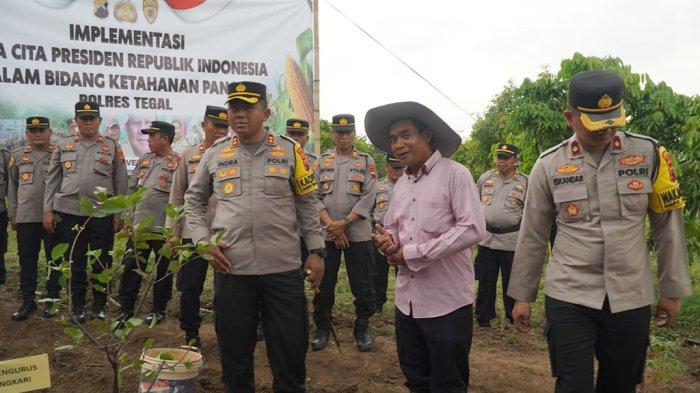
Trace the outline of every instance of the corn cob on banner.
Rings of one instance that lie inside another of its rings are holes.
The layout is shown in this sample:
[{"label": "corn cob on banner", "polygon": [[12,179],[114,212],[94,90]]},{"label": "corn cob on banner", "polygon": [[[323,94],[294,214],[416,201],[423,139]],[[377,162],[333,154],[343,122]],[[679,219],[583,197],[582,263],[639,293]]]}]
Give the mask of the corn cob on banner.
[{"label": "corn cob on banner", "polygon": [[175,151],[181,151],[203,139],[201,124],[206,104],[224,106],[228,82],[247,80],[267,84],[268,102],[273,114],[266,125],[281,134],[289,117],[299,117],[312,121],[312,18],[310,2],[306,0],[26,0],[8,2],[0,13],[0,22],[3,32],[0,36],[0,146],[12,149],[24,144],[25,117],[44,116],[49,118],[56,138],[76,132],[73,116],[74,103],[80,100],[89,100],[101,103],[101,133],[119,140],[131,170],[138,157],[148,151],[147,135],[139,133],[153,120],[171,121],[176,127]]}]

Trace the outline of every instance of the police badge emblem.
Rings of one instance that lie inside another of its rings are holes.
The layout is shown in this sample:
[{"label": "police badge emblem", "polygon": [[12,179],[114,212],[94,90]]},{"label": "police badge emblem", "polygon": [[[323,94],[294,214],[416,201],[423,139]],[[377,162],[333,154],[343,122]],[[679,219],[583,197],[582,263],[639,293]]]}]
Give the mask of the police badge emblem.
[{"label": "police badge emblem", "polygon": [[109,15],[108,2],[107,0],[93,0],[93,9],[94,15],[98,17],[103,19],[108,17]]},{"label": "police badge emblem", "polygon": [[143,9],[144,15],[147,21],[152,24],[156,20],[158,12],[158,0],[143,0]]},{"label": "police badge emblem", "polygon": [[124,22],[124,21],[132,23],[136,22],[137,18],[137,14],[136,9],[133,4],[131,4],[129,0],[122,0],[116,4],[114,12],[115,18],[120,22]]}]

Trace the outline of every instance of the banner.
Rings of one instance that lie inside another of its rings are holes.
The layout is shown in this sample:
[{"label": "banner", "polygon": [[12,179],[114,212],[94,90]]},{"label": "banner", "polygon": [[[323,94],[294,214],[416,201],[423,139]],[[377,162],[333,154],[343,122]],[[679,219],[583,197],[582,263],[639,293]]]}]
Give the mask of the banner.
[{"label": "banner", "polygon": [[154,119],[171,122],[176,126],[175,151],[181,151],[203,139],[201,124],[206,104],[224,106],[228,82],[248,80],[267,84],[268,100],[272,113],[267,126],[278,132],[284,132],[286,118],[297,116],[312,121],[311,83],[312,79],[312,19],[310,2],[305,0],[25,0],[5,3],[0,18],[3,33],[0,37],[0,144],[12,150],[25,144],[24,117],[43,116],[50,118],[54,139],[77,132],[73,117],[74,103],[80,100],[92,100],[101,103],[101,133],[118,139],[124,150],[129,168],[133,168],[136,159],[148,151],[147,136],[140,133]]}]

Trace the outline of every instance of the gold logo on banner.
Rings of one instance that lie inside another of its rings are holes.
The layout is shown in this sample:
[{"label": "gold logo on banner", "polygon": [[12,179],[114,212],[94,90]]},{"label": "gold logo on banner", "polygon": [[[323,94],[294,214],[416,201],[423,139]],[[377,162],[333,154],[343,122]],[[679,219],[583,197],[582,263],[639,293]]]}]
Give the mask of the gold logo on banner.
[{"label": "gold logo on banner", "polygon": [[156,20],[158,13],[158,0],[143,0],[143,9],[144,15],[147,21],[152,24]]},{"label": "gold logo on banner", "polygon": [[102,19],[107,18],[109,14],[108,4],[108,0],[93,0],[93,12],[95,16]]},{"label": "gold logo on banner", "polygon": [[137,14],[136,9],[128,0],[122,0],[116,4],[114,14],[116,19],[120,22],[128,22],[132,23],[136,22],[137,18]]}]

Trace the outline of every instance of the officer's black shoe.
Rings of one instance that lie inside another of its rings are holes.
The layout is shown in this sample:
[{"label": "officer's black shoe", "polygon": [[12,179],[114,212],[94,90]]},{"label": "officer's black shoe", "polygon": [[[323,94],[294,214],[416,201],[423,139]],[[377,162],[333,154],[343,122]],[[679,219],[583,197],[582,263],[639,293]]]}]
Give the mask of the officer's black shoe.
[{"label": "officer's black shoe", "polygon": [[107,312],[103,309],[99,309],[101,310],[92,310],[90,317],[92,319],[96,319],[105,320],[107,316],[106,313]]},{"label": "officer's black shoe", "polygon": [[261,322],[263,321],[259,320],[257,325],[256,332],[256,339],[259,343],[260,342],[265,340],[263,323]]},{"label": "officer's black shoe", "polygon": [[316,331],[311,343],[312,350],[316,351],[324,349],[329,343],[330,330],[318,328]]},{"label": "officer's black shoe", "polygon": [[87,313],[85,309],[83,308],[79,308],[81,309],[75,309],[70,319],[75,325],[75,323],[80,324],[84,324],[87,318]]},{"label": "officer's black shoe", "polygon": [[57,308],[54,312],[53,309],[53,302],[47,302],[44,304],[43,317],[46,318],[51,318],[55,317],[58,313],[58,309]]},{"label": "officer's black shoe", "polygon": [[354,329],[354,338],[355,336],[357,346],[359,351],[363,352],[372,349],[374,344],[372,339],[369,333],[369,320],[363,319],[356,319]]},{"label": "officer's black shoe", "polygon": [[22,306],[14,313],[12,315],[11,319],[14,321],[21,321],[26,320],[31,313],[37,310],[37,306],[36,302],[32,301],[30,302],[24,302]]},{"label": "officer's black shoe", "polygon": [[155,311],[146,316],[145,320],[144,318],[144,323],[149,326],[151,326],[152,325],[154,320],[156,325],[162,323],[165,319],[166,315],[165,311]]}]

